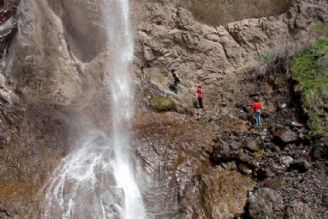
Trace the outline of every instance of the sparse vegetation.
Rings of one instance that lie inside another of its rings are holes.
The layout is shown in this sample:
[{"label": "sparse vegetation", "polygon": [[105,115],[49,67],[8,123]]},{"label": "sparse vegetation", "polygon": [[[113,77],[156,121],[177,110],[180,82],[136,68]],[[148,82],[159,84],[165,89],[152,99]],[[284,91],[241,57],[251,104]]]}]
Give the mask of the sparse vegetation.
[{"label": "sparse vegetation", "polygon": [[149,103],[150,107],[156,111],[159,112],[176,111],[177,105],[175,101],[171,98],[167,97],[152,97],[151,99],[150,97]]},{"label": "sparse vegetation", "polygon": [[324,36],[328,37],[328,27],[327,23],[325,23],[320,21],[316,21],[311,24],[311,26],[313,31],[319,36]]},{"label": "sparse vegetation", "polygon": [[328,54],[328,39],[323,39],[318,42],[313,48],[306,51],[302,53],[293,60],[291,64],[292,78],[297,84],[294,88],[295,91],[301,95],[301,100],[306,113],[309,118],[309,124],[313,131],[313,134],[320,136],[324,135],[328,135],[328,116],[325,112],[325,107],[327,103],[328,99],[328,66],[319,64],[317,63],[324,57]]},{"label": "sparse vegetation", "polygon": [[167,112],[171,111],[186,114],[192,114],[192,112],[185,107],[180,104],[179,104],[173,99],[169,97],[153,97],[149,99],[149,106],[154,110],[158,112]]}]

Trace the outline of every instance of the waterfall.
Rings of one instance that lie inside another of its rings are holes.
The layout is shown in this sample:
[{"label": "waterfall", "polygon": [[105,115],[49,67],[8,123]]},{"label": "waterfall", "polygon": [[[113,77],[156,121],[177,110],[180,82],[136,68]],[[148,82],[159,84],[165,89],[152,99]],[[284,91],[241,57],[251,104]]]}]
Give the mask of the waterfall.
[{"label": "waterfall", "polygon": [[106,68],[107,75],[105,85],[111,90],[111,110],[112,132],[108,133],[90,128],[84,138],[80,140],[81,147],[66,157],[61,164],[54,172],[53,176],[45,188],[46,194],[42,204],[42,218],[84,219],[145,219],[146,216],[140,191],[135,181],[129,142],[129,128],[133,114],[133,90],[130,83],[129,67],[133,58],[134,40],[130,29],[129,14],[129,0],[107,0],[104,10],[104,21],[107,32],[107,46],[108,58]]},{"label": "waterfall", "polygon": [[107,26],[108,46],[111,56],[107,69],[111,73],[109,83],[110,83],[112,98],[112,111],[113,131],[112,136],[115,156],[114,167],[114,175],[118,186],[124,189],[125,197],[125,217],[128,219],[141,218],[145,218],[145,213],[141,196],[137,185],[132,174],[133,170],[129,156],[129,141],[128,126],[133,115],[133,93],[131,87],[128,68],[133,59],[134,45],[132,34],[130,31],[129,12],[129,0],[120,0],[116,1],[112,1],[109,5],[109,15],[116,14],[115,19],[111,16],[105,16],[105,22]]}]

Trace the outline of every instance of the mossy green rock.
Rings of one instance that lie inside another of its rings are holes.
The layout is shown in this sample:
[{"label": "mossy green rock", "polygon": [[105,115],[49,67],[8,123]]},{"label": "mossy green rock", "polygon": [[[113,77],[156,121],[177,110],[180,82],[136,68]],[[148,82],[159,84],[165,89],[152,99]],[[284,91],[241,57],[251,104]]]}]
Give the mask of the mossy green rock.
[{"label": "mossy green rock", "polygon": [[175,111],[176,107],[176,103],[172,98],[166,97],[153,97],[149,99],[149,103],[150,107],[156,111],[160,112]]}]

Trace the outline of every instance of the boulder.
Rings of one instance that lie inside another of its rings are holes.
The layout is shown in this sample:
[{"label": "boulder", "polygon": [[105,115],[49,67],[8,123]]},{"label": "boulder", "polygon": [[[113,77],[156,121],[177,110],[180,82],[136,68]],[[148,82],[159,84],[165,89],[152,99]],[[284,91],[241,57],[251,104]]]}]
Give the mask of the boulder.
[{"label": "boulder", "polygon": [[233,161],[236,157],[237,153],[233,151],[230,150],[229,147],[215,146],[215,147],[212,152],[210,156],[211,161],[216,164],[221,164],[223,162],[228,162]]},{"label": "boulder", "polygon": [[281,144],[286,144],[296,142],[298,140],[298,136],[297,133],[296,133],[291,130],[287,128],[283,128],[279,129],[273,133],[274,139],[276,143]]},{"label": "boulder", "polygon": [[261,147],[257,139],[253,138],[251,139],[249,139],[244,142],[243,145],[245,148],[251,151],[255,151],[260,150]]}]

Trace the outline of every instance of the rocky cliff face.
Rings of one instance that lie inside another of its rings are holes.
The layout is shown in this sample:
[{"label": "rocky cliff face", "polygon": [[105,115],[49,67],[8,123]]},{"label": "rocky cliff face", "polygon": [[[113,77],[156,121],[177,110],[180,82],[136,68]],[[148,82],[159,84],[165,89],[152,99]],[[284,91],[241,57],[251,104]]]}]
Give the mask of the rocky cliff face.
[{"label": "rocky cliff face", "polygon": [[[207,85],[207,92],[209,97],[215,95],[219,83],[227,74],[231,74],[246,66],[259,56],[272,53],[274,49],[279,49],[283,48],[299,39],[305,38],[311,23],[316,20],[324,20],[326,16],[325,11],[327,5],[325,1],[295,1],[283,13],[259,18],[250,18],[217,26],[209,26],[196,20],[191,12],[182,7],[177,8],[173,5],[165,2],[161,3],[151,3],[140,1],[136,3],[136,14],[138,22],[137,29],[138,44],[136,55],[141,62],[137,63],[143,68],[144,75],[150,78],[150,82],[165,92],[168,83],[171,79],[168,72],[172,68],[177,68],[182,79],[181,99],[190,102],[189,97],[198,81]],[[276,1],[267,1],[271,4]],[[202,7],[207,8],[205,3]]]},{"label": "rocky cliff face", "polygon": [[[223,162],[211,162],[210,154],[220,160],[223,151],[213,153],[211,149],[219,144],[213,139],[222,139],[229,142],[240,141],[239,136],[261,140],[261,135],[270,138],[271,134],[255,133],[248,137],[249,123],[239,115],[241,108],[235,108],[235,102],[246,105],[249,94],[256,93],[259,86],[256,81],[262,77],[247,70],[256,66],[258,56],[271,54],[275,50],[306,40],[314,21],[326,21],[328,5],[326,0],[264,1],[254,0],[242,1],[205,1],[200,5],[199,1],[153,1],[135,0],[133,4],[136,43],[133,69],[135,86],[137,91],[136,102],[138,107],[133,125],[135,135],[134,144],[138,167],[144,174],[137,180],[145,186],[141,188],[144,195],[147,209],[157,218],[231,218],[240,216],[246,203],[247,191],[252,190],[262,169],[257,166],[266,162],[277,163],[270,156],[245,158],[250,149],[240,149],[246,153],[235,155],[243,163]],[[104,120],[102,112],[108,101],[103,93],[104,63],[108,55],[103,48],[106,40],[104,24],[101,18],[103,1],[61,1],[34,0],[21,2],[16,13],[17,1],[4,1],[1,38],[2,51],[6,50],[1,71],[1,139],[1,167],[0,218],[36,218],[38,201],[42,195],[42,186],[57,163],[64,156],[76,145],[83,126],[79,115],[83,114],[93,126],[107,128],[111,122]],[[288,213],[283,212],[284,196],[268,189],[262,189],[249,196],[248,214],[252,216],[277,214],[277,218],[293,218],[293,210],[302,216],[299,202],[290,205]],[[207,112],[192,116],[172,112],[161,114],[152,111],[148,106],[149,97],[167,96],[172,98],[184,107],[192,108],[192,101],[197,83],[203,83]],[[274,90],[263,80],[261,84],[269,113],[276,114],[272,120],[281,124],[284,119],[274,110],[279,101]],[[169,70],[173,68],[177,69],[182,80],[180,92],[176,95],[167,88],[172,80]],[[255,202],[262,197],[268,197],[278,205],[262,213],[253,206],[270,204]],[[288,91],[284,90],[281,95],[289,102]],[[290,111],[286,115],[295,116],[295,111]],[[285,195],[291,190],[285,189]],[[318,216],[326,215],[323,211]]]}]

